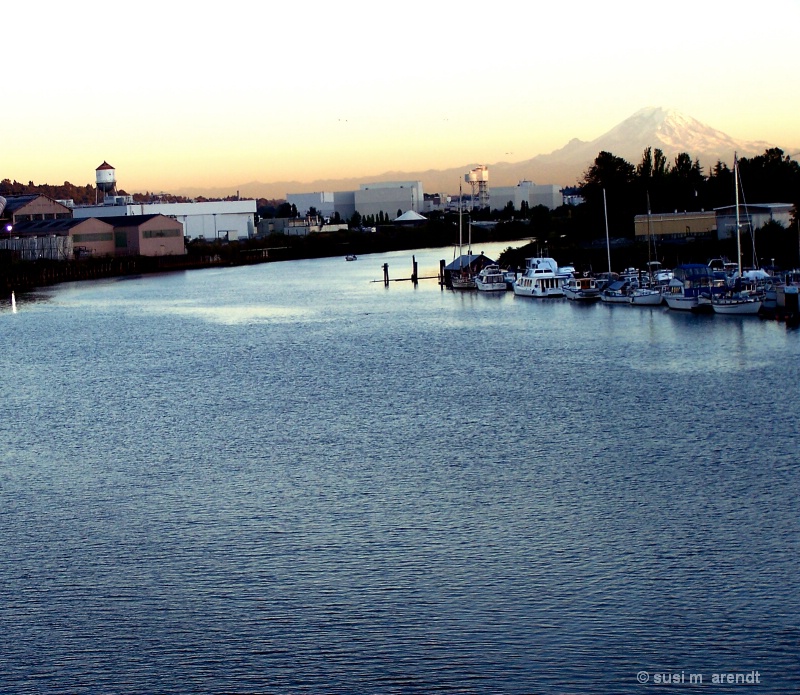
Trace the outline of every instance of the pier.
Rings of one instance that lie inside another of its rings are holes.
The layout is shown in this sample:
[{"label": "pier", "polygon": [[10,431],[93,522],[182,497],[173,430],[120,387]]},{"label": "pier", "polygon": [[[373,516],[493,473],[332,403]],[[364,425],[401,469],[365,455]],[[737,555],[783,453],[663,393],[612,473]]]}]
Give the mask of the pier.
[{"label": "pier", "polygon": [[[440,261],[440,270],[439,275],[433,276],[427,276],[419,277],[418,272],[418,264],[415,256],[412,256],[412,269],[410,277],[392,278],[389,277],[389,264],[385,262],[382,266],[383,276],[383,284],[388,287],[390,282],[399,282],[410,281],[416,286],[419,280],[435,279],[439,281],[440,285],[444,286],[444,261]],[[378,279],[371,282],[380,282]]]}]

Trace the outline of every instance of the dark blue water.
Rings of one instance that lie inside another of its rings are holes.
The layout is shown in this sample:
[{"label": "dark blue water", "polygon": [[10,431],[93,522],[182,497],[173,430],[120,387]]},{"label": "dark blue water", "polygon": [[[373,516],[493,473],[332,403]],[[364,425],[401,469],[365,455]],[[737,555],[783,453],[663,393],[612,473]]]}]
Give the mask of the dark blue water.
[{"label": "dark blue water", "polygon": [[[692,690],[688,676],[701,674],[706,691],[739,693],[744,686],[712,684],[713,674],[758,675],[750,691],[784,694],[800,690],[800,422],[800,332],[752,317],[695,316],[655,309],[441,291],[435,281],[375,283],[388,261],[392,278],[411,274],[411,253],[328,259],[60,286],[0,307],[0,404],[0,693],[614,693]],[[432,275],[449,250],[417,251],[421,275]],[[655,685],[669,676],[684,683]]]}]

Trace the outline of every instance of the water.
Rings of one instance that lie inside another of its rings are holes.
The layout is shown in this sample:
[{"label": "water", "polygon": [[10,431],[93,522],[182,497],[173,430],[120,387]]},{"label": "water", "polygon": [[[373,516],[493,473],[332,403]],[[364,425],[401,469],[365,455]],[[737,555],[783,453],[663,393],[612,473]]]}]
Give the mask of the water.
[{"label": "water", "polygon": [[[714,692],[738,692],[742,686],[711,684],[714,672],[758,676],[757,692],[795,692],[800,688],[798,403],[800,335],[780,324],[747,317],[694,316],[654,309],[442,291],[434,281],[382,283],[382,263],[389,262],[391,278],[411,275],[411,252],[364,256],[352,264],[336,258],[65,285],[0,305],[2,433],[0,463],[0,693],[612,693],[648,691],[657,680],[702,678]],[[452,251],[417,250],[421,276],[432,275]],[[506,246],[485,246],[489,256]]]}]

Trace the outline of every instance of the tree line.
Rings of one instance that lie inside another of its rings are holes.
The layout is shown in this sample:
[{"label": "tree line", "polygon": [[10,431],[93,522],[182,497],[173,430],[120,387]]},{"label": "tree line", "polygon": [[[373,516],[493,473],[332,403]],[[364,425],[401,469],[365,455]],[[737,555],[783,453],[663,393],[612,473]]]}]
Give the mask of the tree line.
[{"label": "tree line", "polygon": [[[607,206],[611,236],[634,237],[634,216],[649,212],[658,213],[706,211],[735,204],[734,171],[719,160],[706,175],[698,159],[693,160],[688,153],[680,153],[670,163],[661,150],[648,147],[644,150],[640,162],[634,165],[608,152],[601,152],[584,175],[581,188],[585,203],[577,215],[580,227],[584,232],[589,219],[594,227],[604,216],[604,196]],[[790,203],[795,207],[793,225],[797,225],[797,211],[800,206],[800,164],[778,148],[772,148],[753,158],[739,158],[740,188],[740,203]]]}]

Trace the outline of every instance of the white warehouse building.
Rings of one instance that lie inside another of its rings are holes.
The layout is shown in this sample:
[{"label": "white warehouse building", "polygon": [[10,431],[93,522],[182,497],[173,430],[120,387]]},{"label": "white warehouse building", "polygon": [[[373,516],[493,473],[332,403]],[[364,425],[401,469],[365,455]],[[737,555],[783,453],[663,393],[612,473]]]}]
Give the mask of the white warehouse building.
[{"label": "white warehouse building", "polygon": [[133,203],[128,196],[106,197],[108,204],[73,208],[73,218],[126,216],[156,214],[161,214],[175,219],[183,223],[185,236],[191,239],[202,238],[209,240],[221,239],[231,241],[254,236],[255,226],[256,200],[251,200],[199,202],[195,203]]},{"label": "white warehouse building", "polygon": [[342,220],[348,220],[357,211],[363,216],[378,216],[382,211],[390,220],[409,210],[420,212],[424,206],[423,187],[421,181],[402,181],[400,182],[382,182],[361,184],[359,189],[355,191],[305,193],[287,194],[287,202],[296,206],[299,217],[305,217],[313,206],[321,216],[329,217],[338,212]]},{"label": "white warehouse building", "polygon": [[194,203],[166,203],[162,202],[142,203],[134,203],[131,195],[117,195],[116,169],[105,161],[96,170],[96,179],[97,191],[104,193],[104,204],[72,207],[72,217],[79,219],[99,217],[126,217],[142,215],[162,215],[175,219],[183,224],[184,236],[192,239],[201,237],[210,240],[220,239],[230,241],[253,237],[255,233],[255,216],[257,209],[255,200],[218,201]]},{"label": "white warehouse building", "polygon": [[520,210],[523,202],[527,203],[531,208],[542,205],[552,210],[563,205],[563,194],[559,186],[553,185],[537,185],[529,181],[520,181],[517,186],[505,187],[494,187],[490,189],[490,209],[495,210],[503,210],[509,202],[513,203],[515,209]]},{"label": "white warehouse building", "polygon": [[306,217],[312,208],[316,210],[317,214],[323,217],[330,218],[335,212],[335,194],[332,192],[314,192],[310,193],[306,193],[288,194],[286,199],[288,204],[295,206],[300,217]]},{"label": "white warehouse building", "polygon": [[363,216],[377,216],[382,212],[392,219],[409,210],[420,213],[424,200],[423,189],[421,181],[409,181],[405,182],[386,182],[362,184],[355,194],[355,209]]}]

